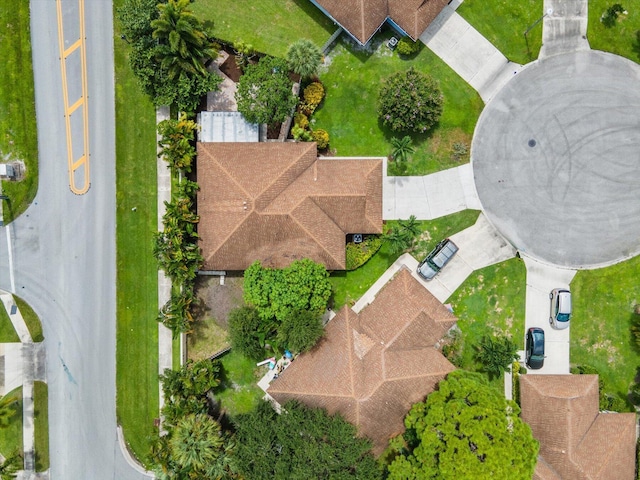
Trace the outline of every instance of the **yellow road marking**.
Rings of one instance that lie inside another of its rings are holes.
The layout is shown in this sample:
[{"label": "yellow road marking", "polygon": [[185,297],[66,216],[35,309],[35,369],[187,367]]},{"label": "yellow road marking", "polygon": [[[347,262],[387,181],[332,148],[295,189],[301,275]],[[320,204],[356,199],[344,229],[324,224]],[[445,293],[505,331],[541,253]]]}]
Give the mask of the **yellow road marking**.
[{"label": "yellow road marking", "polygon": [[[56,0],[58,31],[64,111],[66,131],[69,185],[72,192],[79,195],[86,193],[90,188],[88,110],[88,105],[86,59],[86,41],[84,17],[84,0],[78,0],[78,14],[80,26],[79,38],[68,48],[64,49],[64,36],[62,6],[62,0]],[[81,84],[82,90],[80,98],[69,106],[69,102],[66,61],[68,56],[77,50],[80,50],[81,64]],[[71,129],[71,114],[80,108],[82,106],[82,119],[83,143],[82,148],[78,149],[81,153],[79,159],[75,159]],[[82,185],[76,185],[75,172],[82,168]]]}]

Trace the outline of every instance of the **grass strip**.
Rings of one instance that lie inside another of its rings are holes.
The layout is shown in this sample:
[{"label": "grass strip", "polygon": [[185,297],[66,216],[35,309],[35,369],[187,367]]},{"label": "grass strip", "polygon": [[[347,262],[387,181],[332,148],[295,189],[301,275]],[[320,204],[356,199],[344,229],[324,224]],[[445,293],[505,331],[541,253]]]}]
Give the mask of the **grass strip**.
[{"label": "grass strip", "polygon": [[17,333],[5,308],[3,303],[0,302],[0,343],[11,343],[20,342],[20,339]]},{"label": "grass strip", "polygon": [[[637,63],[640,59],[640,4],[626,0],[619,1],[605,0],[589,0],[588,9],[588,22],[587,35],[589,43],[592,49],[605,51],[625,57]],[[608,27],[601,22],[601,18],[606,11],[616,3],[620,3],[626,11],[619,15],[612,26]]]},{"label": "grass strip", "polygon": [[309,0],[278,0],[277,2],[265,0],[237,0],[233,1],[207,0],[198,0],[192,6],[193,12],[203,20],[214,36],[228,42],[244,42],[253,46],[257,51],[284,58],[290,44],[299,39],[306,38],[313,42],[321,48],[338,27]]},{"label": "grass strip", "polygon": [[[121,40],[117,20],[115,18],[116,132],[117,247],[117,418],[123,428],[125,437],[134,455],[144,462],[149,451],[150,440],[155,433],[154,420],[159,415],[158,356],[158,326],[156,319],[158,308],[157,285],[157,264],[152,254],[153,236],[157,226],[157,193],[155,108],[140,90],[128,64],[128,46]],[[114,12],[123,2],[119,0],[114,3]]]},{"label": "grass strip", "polygon": [[23,455],[23,395],[21,386],[5,394],[5,396],[15,399],[14,412],[10,419],[7,427],[2,428],[0,438],[0,453],[6,457],[17,451]]},{"label": "grass strip", "polygon": [[44,337],[42,329],[42,324],[38,316],[28,304],[18,296],[14,295],[14,299],[17,305],[34,342],[40,342],[44,340]]},{"label": "grass strip", "polygon": [[522,0],[515,2],[476,0],[465,0],[456,11],[506,56],[509,60],[521,64],[525,64],[537,59],[542,43],[542,18],[545,13],[543,6],[543,0]]},{"label": "grass strip", "polygon": [[0,46],[0,98],[0,162],[23,161],[25,176],[20,182],[3,180],[2,185],[3,194],[8,196],[10,200],[3,203],[3,218],[5,222],[10,222],[26,209],[36,195],[38,182],[38,160],[33,68],[31,52],[29,0],[19,0],[11,2],[1,2],[0,7]]},{"label": "grass strip", "polygon": [[49,436],[48,413],[48,388],[46,384],[37,380],[34,384],[34,405],[35,451],[36,471],[41,472],[46,471],[49,467]]}]

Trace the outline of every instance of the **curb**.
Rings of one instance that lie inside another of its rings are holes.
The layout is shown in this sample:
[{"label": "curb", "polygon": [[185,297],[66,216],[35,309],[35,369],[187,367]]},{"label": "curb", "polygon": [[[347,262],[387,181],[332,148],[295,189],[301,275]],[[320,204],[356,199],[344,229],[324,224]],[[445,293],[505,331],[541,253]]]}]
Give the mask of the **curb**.
[{"label": "curb", "polygon": [[126,461],[133,469],[149,478],[155,479],[155,474],[152,472],[145,469],[132,457],[131,453],[128,448],[124,439],[124,436],[121,425],[117,425],[117,436],[118,442],[124,458]]}]

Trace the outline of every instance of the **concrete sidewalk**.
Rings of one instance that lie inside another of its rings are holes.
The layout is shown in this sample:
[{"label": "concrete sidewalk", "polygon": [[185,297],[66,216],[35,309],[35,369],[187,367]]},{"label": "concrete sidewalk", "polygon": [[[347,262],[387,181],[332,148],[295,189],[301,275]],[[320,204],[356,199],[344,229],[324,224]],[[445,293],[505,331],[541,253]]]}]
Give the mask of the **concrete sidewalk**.
[{"label": "concrete sidewalk", "polygon": [[486,104],[498,92],[500,88],[522,69],[522,65],[511,62],[492,44],[476,30],[450,6],[446,6],[438,16],[420,36],[420,40],[475,89]]},{"label": "concrete sidewalk", "polygon": [[[157,209],[158,213],[157,224],[158,231],[163,231],[164,228],[162,218],[166,210],[165,202],[171,202],[171,172],[163,158],[157,156]],[[158,323],[159,360],[158,369],[158,374],[163,374],[165,369],[173,369],[172,355],[173,339],[171,330],[166,327],[161,323]],[[171,292],[171,281],[162,270],[158,270],[158,305],[161,309],[170,298]],[[156,124],[170,117],[170,110],[168,106],[162,106],[157,108],[156,113]],[[161,411],[164,404],[164,397],[161,383],[159,386],[159,407]],[[161,149],[158,146],[158,155]],[[160,139],[158,134],[158,142]]]},{"label": "concrete sidewalk", "polygon": [[[570,327],[563,330],[555,330],[549,325],[550,307],[549,295],[552,289],[560,287],[568,288],[571,281],[576,274],[576,270],[564,269],[542,263],[530,257],[522,255],[527,269],[526,282],[526,301],[525,332],[532,327],[542,328],[545,332],[545,359],[543,369],[527,371],[533,374],[570,374]],[[521,363],[525,367],[524,358]]]},{"label": "concrete sidewalk", "polygon": [[587,37],[588,9],[588,0],[544,0],[543,25],[543,44],[539,54],[540,59],[555,55],[583,50],[589,50],[590,46]]},{"label": "concrete sidewalk", "polygon": [[412,215],[421,220],[428,220],[441,217],[467,209],[480,209],[481,205],[476,192],[471,163],[424,176],[384,176],[383,183],[383,220],[406,219]]}]

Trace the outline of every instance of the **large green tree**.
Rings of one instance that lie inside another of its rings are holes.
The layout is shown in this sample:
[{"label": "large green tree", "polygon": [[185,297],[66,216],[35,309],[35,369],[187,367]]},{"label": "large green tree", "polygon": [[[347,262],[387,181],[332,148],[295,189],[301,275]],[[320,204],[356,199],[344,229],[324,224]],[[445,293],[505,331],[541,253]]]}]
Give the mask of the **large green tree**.
[{"label": "large green tree", "polygon": [[259,261],[254,262],[244,273],[244,298],[246,303],[255,306],[261,318],[268,320],[275,318],[279,321],[283,321],[290,312],[295,311],[307,310],[319,314],[323,313],[327,306],[331,293],[331,285],[329,281],[329,275],[324,266],[307,259],[293,261],[289,267],[282,269],[263,268]]},{"label": "large green tree", "polygon": [[538,443],[532,436],[530,428],[519,417],[520,409],[515,402],[506,400],[501,393],[489,385],[486,379],[480,374],[459,370],[451,373],[438,385],[438,389],[427,397],[426,401],[414,405],[405,419],[406,430],[404,437],[406,443],[388,468],[390,479],[421,479],[464,480],[468,479],[529,480],[533,477],[538,450]]},{"label": "large green tree", "polygon": [[275,334],[276,324],[262,319],[254,307],[246,306],[242,306],[232,310],[229,314],[228,323],[229,340],[233,348],[239,350],[241,353],[249,358],[257,360],[262,359],[265,353],[265,344],[266,340]]},{"label": "large green tree", "polygon": [[236,98],[238,105],[238,110],[249,122],[263,124],[261,123],[272,124],[281,122],[288,116],[292,114],[298,100],[291,90],[293,84],[288,75],[288,65],[285,60],[268,56],[263,58],[256,64],[248,65],[237,86]]},{"label": "large green tree", "polygon": [[261,402],[253,412],[236,417],[236,441],[235,460],[239,473],[245,478],[255,480],[269,480],[346,479],[350,478],[368,480],[381,479],[381,473],[370,451],[371,445],[369,441],[357,436],[356,428],[338,416],[328,416],[324,410],[308,408],[296,402],[289,402],[283,405],[282,414],[277,414],[268,402]]},{"label": "large green tree", "polygon": [[413,67],[406,71],[393,74],[384,81],[379,93],[378,106],[378,115],[380,120],[393,131],[402,132],[412,131],[419,133],[424,133],[431,129],[438,121],[442,112],[443,98],[437,81],[430,76],[417,71]]}]

